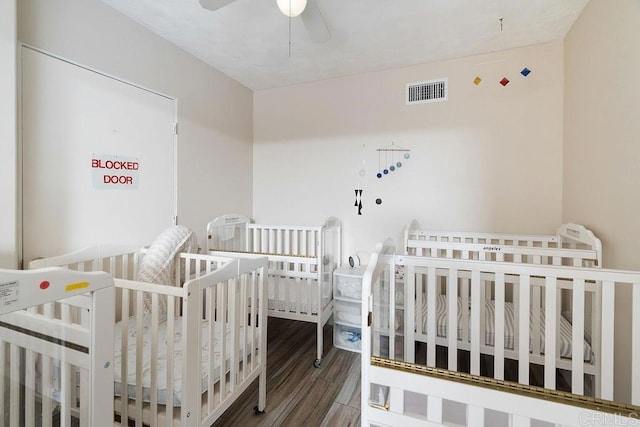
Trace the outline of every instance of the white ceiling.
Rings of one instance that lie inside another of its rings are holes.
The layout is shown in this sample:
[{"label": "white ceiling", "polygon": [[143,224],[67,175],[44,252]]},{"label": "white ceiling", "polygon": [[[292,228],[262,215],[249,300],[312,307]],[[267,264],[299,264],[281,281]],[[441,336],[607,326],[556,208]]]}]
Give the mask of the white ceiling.
[{"label": "white ceiling", "polygon": [[[238,0],[216,11],[202,9],[198,0],[101,0],[253,90],[259,90],[470,55],[561,40],[589,0],[316,0],[331,36],[327,43],[312,43],[300,16],[290,20],[280,12],[274,0]],[[291,24],[291,51],[289,56],[289,24]]]}]

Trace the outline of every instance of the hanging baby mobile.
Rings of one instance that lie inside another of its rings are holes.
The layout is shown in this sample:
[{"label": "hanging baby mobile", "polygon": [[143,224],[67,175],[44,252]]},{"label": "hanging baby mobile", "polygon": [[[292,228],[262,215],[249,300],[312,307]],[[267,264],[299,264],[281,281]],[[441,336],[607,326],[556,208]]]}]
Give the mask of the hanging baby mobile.
[{"label": "hanging baby mobile", "polygon": [[391,145],[377,149],[379,157],[379,170],[376,176],[380,179],[386,175],[399,169],[403,166],[403,160],[407,160],[411,157],[409,149],[404,148],[397,146],[393,141]]}]

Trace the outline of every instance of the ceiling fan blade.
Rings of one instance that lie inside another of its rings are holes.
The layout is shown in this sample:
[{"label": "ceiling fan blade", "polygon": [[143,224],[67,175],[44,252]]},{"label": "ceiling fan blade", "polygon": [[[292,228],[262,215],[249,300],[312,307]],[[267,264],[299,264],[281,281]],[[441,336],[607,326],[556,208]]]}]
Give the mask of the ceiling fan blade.
[{"label": "ceiling fan blade", "polygon": [[199,0],[200,3],[203,8],[206,9],[214,11],[234,2],[236,0]]},{"label": "ceiling fan blade", "polygon": [[331,39],[331,34],[330,34],[320,10],[315,0],[307,0],[307,4],[305,9],[301,15],[302,20],[306,27],[311,40],[316,43],[324,43]]}]

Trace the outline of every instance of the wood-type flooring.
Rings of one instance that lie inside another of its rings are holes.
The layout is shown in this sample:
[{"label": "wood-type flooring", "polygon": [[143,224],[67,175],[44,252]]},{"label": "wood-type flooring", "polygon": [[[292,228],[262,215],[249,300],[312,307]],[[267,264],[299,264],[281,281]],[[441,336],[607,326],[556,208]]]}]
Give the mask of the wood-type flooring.
[{"label": "wood-type flooring", "polygon": [[[212,426],[219,427],[233,426],[324,427],[347,427],[360,425],[360,354],[338,349],[333,346],[333,330],[331,325],[324,326],[324,355],[320,369],[312,366],[316,355],[316,324],[273,318],[268,319],[267,378],[267,400],[265,413],[256,415],[253,409],[258,403],[258,380],[254,382],[249,388]],[[530,384],[542,386],[544,373],[540,366],[530,365]],[[518,381],[517,365],[511,361],[505,361],[505,380]],[[481,374],[493,377],[493,357],[481,356]],[[460,351],[458,355],[458,370],[469,372],[469,353]],[[559,372],[557,376],[557,386],[559,390],[570,391],[570,378]],[[444,369],[447,364],[447,349],[439,347],[437,351],[437,366]],[[417,344],[417,363],[425,363],[426,348],[424,344]],[[586,381],[587,395],[592,385]]]},{"label": "wood-type flooring", "polygon": [[253,409],[258,403],[258,380],[212,425],[216,427],[229,426],[289,426],[293,427],[334,426],[360,426],[360,354],[335,348],[332,343],[332,325],[324,326],[324,355],[320,368],[312,366],[316,356],[316,324],[273,318],[268,319],[267,371],[267,400],[265,413],[256,415]]}]

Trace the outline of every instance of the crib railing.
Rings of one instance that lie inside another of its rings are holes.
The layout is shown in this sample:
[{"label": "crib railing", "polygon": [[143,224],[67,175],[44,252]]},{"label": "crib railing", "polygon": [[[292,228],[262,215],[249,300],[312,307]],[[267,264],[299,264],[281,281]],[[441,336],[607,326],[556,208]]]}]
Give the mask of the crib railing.
[{"label": "crib railing", "polygon": [[[373,289],[374,355],[411,362],[417,361],[416,343],[424,343],[426,355],[420,359],[428,366],[435,367],[437,346],[447,347],[445,366],[451,370],[459,369],[458,350],[468,352],[470,374],[481,374],[481,355],[491,354],[493,375],[496,379],[505,379],[505,361],[515,362],[517,366],[517,381],[523,384],[530,383],[530,362],[544,367],[542,384],[549,389],[558,389],[557,369],[570,372],[569,387],[574,394],[591,394],[607,400],[613,399],[615,358],[613,310],[616,292],[631,286],[635,306],[640,303],[640,272],[456,260],[403,256],[386,257],[381,281]],[[640,312],[630,313],[626,323],[634,351],[640,351]],[[634,356],[628,369],[632,374],[632,404],[640,404],[640,358]],[[505,323],[508,311],[513,321],[511,332],[507,335]],[[487,325],[485,320],[489,307],[493,312],[492,323]],[[400,265],[404,275],[402,279],[395,273]]]},{"label": "crib railing", "polygon": [[425,240],[408,240],[406,250],[409,255],[434,257],[438,258],[459,259],[506,262],[551,265],[561,265],[581,267],[599,267],[598,252],[594,250],[538,247],[528,246],[517,246],[505,244],[465,243],[448,242]]},{"label": "crib railing", "polygon": [[[329,217],[322,226],[275,225],[254,223],[246,216],[232,214],[219,217],[207,224],[207,251],[236,252],[254,253],[268,255],[318,257],[325,255],[325,251],[332,254],[340,251],[341,223],[336,217]],[[330,247],[325,249],[325,245]]]},{"label": "crib railing", "polygon": [[413,251],[415,241],[425,242],[423,241],[454,243],[469,243],[488,246],[496,245],[505,246],[548,248],[580,249],[596,251],[596,266],[602,266],[602,248],[601,241],[593,233],[583,225],[570,223],[563,224],[556,231],[556,235],[546,235],[503,233],[471,232],[437,231],[421,229],[417,221],[413,220],[404,228],[403,237],[404,254],[411,255],[417,255]]},{"label": "crib railing", "polygon": [[321,233],[322,227],[288,226],[281,226],[249,223],[247,226],[247,237],[246,246],[248,251],[257,253],[290,255],[316,257],[320,253]]},{"label": "crib railing", "polygon": [[[114,299],[113,279],[103,273],[78,273],[59,268],[48,268],[31,271],[14,271],[0,270],[0,389],[0,426],[70,426],[74,423],[81,425],[106,426],[111,424],[113,409],[112,390],[107,386],[113,382],[113,355],[111,343],[113,339]],[[77,318],[72,317],[73,312],[81,313]],[[39,313],[47,313],[46,318]]]},{"label": "crib railing", "polygon": [[[116,278],[126,280],[136,280],[138,275],[138,269],[147,249],[136,246],[98,245],[65,255],[32,261],[29,265],[29,269],[33,269],[54,266],[62,266],[74,271],[103,271]],[[214,257],[202,254],[180,253],[175,262],[175,273],[173,286],[181,286],[188,279],[199,277],[233,261],[231,257]]]}]

